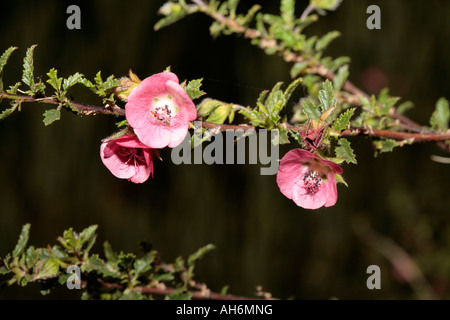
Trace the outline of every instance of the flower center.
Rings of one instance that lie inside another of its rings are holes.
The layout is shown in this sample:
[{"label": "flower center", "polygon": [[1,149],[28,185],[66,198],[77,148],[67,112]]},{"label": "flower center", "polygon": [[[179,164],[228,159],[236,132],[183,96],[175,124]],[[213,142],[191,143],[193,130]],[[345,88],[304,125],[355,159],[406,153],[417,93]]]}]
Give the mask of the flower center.
[{"label": "flower center", "polygon": [[304,175],[303,180],[304,184],[303,189],[304,187],[308,195],[313,195],[317,193],[319,191],[322,180],[319,174],[315,171],[309,171]]},{"label": "flower center", "polygon": [[151,112],[152,116],[158,120],[162,123],[168,126],[171,124],[172,119],[178,112],[177,108],[173,105],[173,102],[170,96],[162,98],[155,98],[153,103],[152,106]]},{"label": "flower center", "polygon": [[139,163],[145,163],[145,157],[143,153],[143,149],[137,148],[132,148],[120,147],[117,153],[123,160],[124,163],[133,165],[137,171],[138,173],[139,169]]}]

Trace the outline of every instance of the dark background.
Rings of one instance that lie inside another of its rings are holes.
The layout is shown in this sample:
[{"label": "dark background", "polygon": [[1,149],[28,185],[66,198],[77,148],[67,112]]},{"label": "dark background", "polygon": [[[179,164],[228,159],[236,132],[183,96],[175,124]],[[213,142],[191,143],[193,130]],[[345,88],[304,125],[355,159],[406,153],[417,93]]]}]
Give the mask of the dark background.
[{"label": "dark background", "polygon": [[[168,149],[162,151],[163,162],[155,161],[155,179],[137,185],[114,177],[102,164],[99,155],[100,140],[113,132],[117,119],[107,116],[79,117],[64,111],[61,120],[45,128],[41,115],[50,106],[24,103],[21,110],[0,123],[0,257],[13,250],[23,224],[32,223],[30,243],[38,247],[56,243],[56,237],[69,227],[79,230],[92,224],[99,224],[96,251],[101,252],[102,241],[109,240],[116,250],[137,252],[140,239],[150,241],[167,262],[180,255],[186,256],[205,244],[212,243],[218,247],[200,262],[196,271],[197,280],[205,282],[216,292],[228,284],[230,294],[253,296],[257,285],[281,299],[424,299],[434,290],[438,298],[450,298],[450,227],[449,166],[431,161],[430,155],[450,156],[431,143],[411,145],[376,157],[369,138],[351,138],[359,165],[343,165],[345,178],[350,187],[338,186],[339,197],[336,206],[315,211],[304,210],[280,193],[274,176],[260,176],[260,165],[172,165]],[[91,80],[99,69],[104,77],[113,74],[119,77],[127,74],[130,67],[141,79],[170,67],[182,80],[204,78],[204,89],[209,97],[252,106],[262,90],[269,89],[278,81],[289,81],[289,65],[277,56],[268,56],[241,37],[231,36],[212,39],[208,30],[211,19],[198,13],[156,33],[152,28],[159,18],[157,11],[164,1],[94,1],[80,4],[82,30],[68,30],[66,8],[75,2],[42,0],[3,2],[0,14],[0,52],[13,45],[19,47],[3,71],[5,87],[21,79],[22,61],[27,47],[35,44],[35,75],[46,79],[46,73],[54,66],[65,77],[79,71]],[[392,94],[414,102],[415,106],[407,115],[426,126],[438,97],[449,96],[450,68],[449,23],[450,1],[367,1],[345,0],[336,12],[332,12],[307,29],[307,33],[320,35],[332,30],[342,31],[342,37],[333,42],[325,54],[335,57],[343,55],[351,57],[350,79],[368,93],[376,93],[384,86],[389,86]],[[62,288],[43,298],[39,293],[39,286],[31,285],[26,288],[10,287],[0,292],[1,299],[79,298],[79,293]],[[381,7],[382,30],[366,29],[366,7],[375,3]],[[381,290],[367,290],[367,266],[376,264],[381,268]],[[93,95],[81,86],[72,91],[74,100],[85,103],[97,103]],[[394,249],[400,246],[420,267],[420,274]],[[278,1],[261,1],[264,12],[278,13]],[[365,242],[364,224],[381,237]],[[412,285],[402,280],[396,268],[411,275]],[[297,1],[297,15],[304,10],[307,2]],[[280,157],[296,144],[280,148]],[[240,8],[248,7],[252,1],[244,1]],[[382,252],[393,253],[388,260]]]}]

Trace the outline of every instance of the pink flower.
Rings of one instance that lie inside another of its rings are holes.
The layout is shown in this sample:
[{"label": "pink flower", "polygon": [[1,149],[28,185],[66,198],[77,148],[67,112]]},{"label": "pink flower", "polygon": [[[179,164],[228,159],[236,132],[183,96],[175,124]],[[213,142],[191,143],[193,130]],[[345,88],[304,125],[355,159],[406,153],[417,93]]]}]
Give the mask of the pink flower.
[{"label": "pink flower", "polygon": [[137,87],[133,89],[128,97],[128,101],[125,107],[126,119],[138,137],[143,143],[152,148],[175,147],[183,141],[188,132],[189,122],[197,119],[197,112],[196,107],[185,91],[179,84],[177,76],[170,72],[163,72],[151,76],[143,80]]},{"label": "pink flower", "polygon": [[135,183],[141,183],[146,181],[150,175],[153,175],[153,153],[157,150],[153,150],[139,141],[136,135],[128,134],[116,139],[110,139],[106,140],[101,144],[100,151],[101,158],[104,164],[111,172],[115,176],[122,179],[127,179]]},{"label": "pink flower", "polygon": [[302,149],[292,149],[281,160],[279,170],[277,174],[277,183],[282,193],[287,197],[295,202],[299,206],[308,209],[316,209],[323,206],[327,207],[332,206],[337,202],[337,190],[335,177],[334,173],[342,174],[342,168],[334,162],[322,159],[307,151]]}]

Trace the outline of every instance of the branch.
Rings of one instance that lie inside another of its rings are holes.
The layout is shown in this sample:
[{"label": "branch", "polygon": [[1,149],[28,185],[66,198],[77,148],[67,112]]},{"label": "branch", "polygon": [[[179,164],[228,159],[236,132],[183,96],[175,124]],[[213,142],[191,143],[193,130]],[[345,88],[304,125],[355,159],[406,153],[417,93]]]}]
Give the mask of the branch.
[{"label": "branch", "polygon": [[88,115],[105,114],[110,115],[125,116],[125,110],[121,108],[116,105],[107,105],[103,107],[82,104],[67,100],[61,102],[55,98],[51,97],[37,98],[31,96],[15,94],[11,94],[3,91],[0,96],[0,99],[4,98],[12,100],[16,100],[18,103],[27,102],[45,103],[59,105],[61,104],[69,106],[71,109],[79,113],[79,114]]}]

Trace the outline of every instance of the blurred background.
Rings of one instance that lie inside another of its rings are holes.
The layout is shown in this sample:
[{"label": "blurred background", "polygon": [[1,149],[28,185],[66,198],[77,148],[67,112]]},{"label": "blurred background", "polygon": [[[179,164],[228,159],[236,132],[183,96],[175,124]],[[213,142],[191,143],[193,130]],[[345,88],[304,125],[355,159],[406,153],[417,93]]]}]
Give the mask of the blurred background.
[{"label": "blurred background", "polygon": [[[116,119],[109,116],[78,117],[64,110],[61,120],[45,128],[42,115],[49,105],[23,104],[22,109],[0,123],[0,257],[13,250],[23,224],[31,222],[30,244],[41,246],[56,243],[56,237],[70,226],[79,231],[92,224],[99,224],[96,251],[102,253],[102,243],[108,240],[117,251],[137,252],[139,240],[148,240],[165,260],[171,263],[178,255],[186,256],[210,242],[217,247],[198,264],[195,277],[216,291],[229,284],[229,293],[254,297],[257,285],[281,299],[418,299],[450,297],[450,165],[430,161],[431,155],[449,156],[432,143],[411,145],[376,157],[369,138],[357,137],[351,139],[359,165],[343,165],[345,178],[350,187],[338,186],[339,202],[333,207],[312,211],[304,210],[280,193],[274,176],[260,176],[260,165],[175,165],[170,162],[170,150],[162,150],[163,162],[155,161],[155,178],[139,185],[115,178],[103,165],[99,156],[100,141],[114,131]],[[278,81],[289,82],[289,66],[280,57],[266,55],[242,37],[231,36],[212,39],[209,34],[210,19],[199,13],[155,33],[153,29],[162,0],[142,1],[97,0],[81,4],[81,30],[68,30],[66,8],[74,2],[52,0],[30,1],[17,0],[2,4],[0,24],[0,52],[11,46],[19,46],[4,69],[4,82],[6,87],[20,80],[25,49],[35,43],[35,76],[46,79],[46,73],[54,66],[64,78],[78,71],[91,80],[100,69],[105,79],[108,75],[125,76],[130,68],[142,79],[170,67],[182,80],[202,78],[207,96],[244,105],[253,105],[262,90],[269,89]],[[415,108],[406,114],[425,126],[439,97],[450,97],[450,26],[448,22],[450,1],[427,0],[367,1],[344,0],[340,7],[307,29],[307,33],[321,35],[331,30],[339,30],[343,35],[330,45],[325,54],[335,57],[344,55],[351,57],[350,80],[370,94],[388,86],[392,94],[414,102]],[[25,288],[11,287],[0,291],[0,299],[77,299],[80,293],[61,287],[43,298],[37,284]],[[375,3],[381,8],[381,30],[366,29],[366,8]],[[368,265],[379,265],[381,272],[381,290],[369,290],[366,286]],[[99,102],[84,87],[75,87],[71,96],[78,102],[93,104]],[[264,12],[278,13],[279,1],[259,1]],[[308,1],[297,1],[297,15],[301,14]],[[280,158],[295,145],[280,148]],[[243,1],[241,9],[248,8],[254,1]],[[1,110],[8,105],[3,100]]]}]

